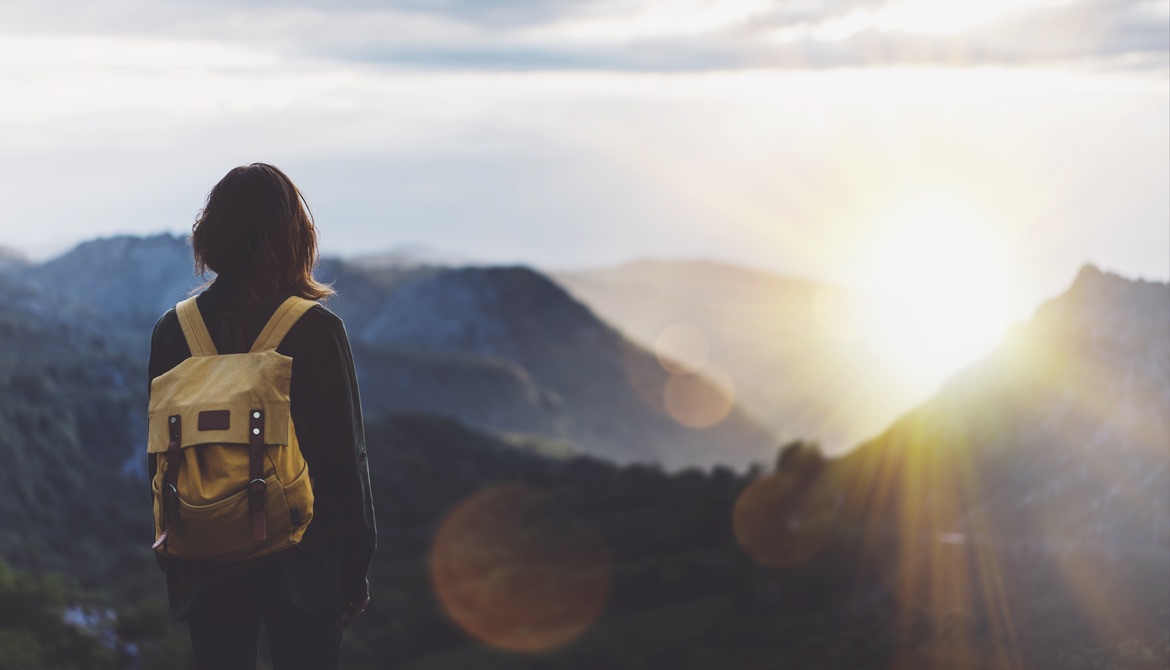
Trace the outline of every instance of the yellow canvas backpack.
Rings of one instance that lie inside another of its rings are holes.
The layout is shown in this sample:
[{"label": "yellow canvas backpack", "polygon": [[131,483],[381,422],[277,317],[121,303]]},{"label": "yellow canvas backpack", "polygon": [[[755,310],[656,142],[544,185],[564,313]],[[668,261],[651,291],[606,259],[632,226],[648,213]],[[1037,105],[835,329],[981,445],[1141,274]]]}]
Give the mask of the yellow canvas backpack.
[{"label": "yellow canvas backpack", "polygon": [[157,469],[152,484],[156,539],[153,548],[165,556],[213,561],[240,561],[275,553],[299,543],[313,516],[313,494],[307,465],[301,453],[290,414],[291,358],[276,352],[276,348],[301,315],[318,303],[292,296],[278,308],[247,354],[218,354],[193,297],[179,303],[175,309],[192,356],[152,381],[148,418],[148,453],[157,454]]}]

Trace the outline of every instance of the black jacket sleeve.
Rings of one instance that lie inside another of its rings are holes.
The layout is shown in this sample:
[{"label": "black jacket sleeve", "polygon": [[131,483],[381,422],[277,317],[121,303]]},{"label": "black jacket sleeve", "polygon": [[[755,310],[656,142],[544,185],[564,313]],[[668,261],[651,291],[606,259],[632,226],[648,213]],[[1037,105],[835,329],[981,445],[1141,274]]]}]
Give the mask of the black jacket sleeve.
[{"label": "black jacket sleeve", "polygon": [[376,531],[358,384],[348,338],[341,319],[323,309],[314,309],[305,315],[295,328],[305,334],[295,351],[288,352],[293,356],[292,406],[291,411],[296,433],[314,481],[314,493],[318,499],[336,506],[341,522],[342,546],[341,595],[346,603],[359,602],[368,595],[367,573],[376,544]]}]

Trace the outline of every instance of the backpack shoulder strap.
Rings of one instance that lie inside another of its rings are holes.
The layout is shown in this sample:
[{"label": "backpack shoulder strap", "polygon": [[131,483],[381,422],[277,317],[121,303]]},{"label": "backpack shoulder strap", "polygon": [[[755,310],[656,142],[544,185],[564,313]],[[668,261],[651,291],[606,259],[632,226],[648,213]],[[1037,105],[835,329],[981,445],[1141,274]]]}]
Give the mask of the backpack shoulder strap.
[{"label": "backpack shoulder strap", "polygon": [[176,304],[176,311],[181,328],[193,357],[218,355],[218,353],[196,303],[196,297],[193,296]]},{"label": "backpack shoulder strap", "polygon": [[250,353],[256,353],[264,351],[275,350],[279,345],[287,333],[302,315],[319,303],[296,296],[292,296],[279,306],[250,349]]}]

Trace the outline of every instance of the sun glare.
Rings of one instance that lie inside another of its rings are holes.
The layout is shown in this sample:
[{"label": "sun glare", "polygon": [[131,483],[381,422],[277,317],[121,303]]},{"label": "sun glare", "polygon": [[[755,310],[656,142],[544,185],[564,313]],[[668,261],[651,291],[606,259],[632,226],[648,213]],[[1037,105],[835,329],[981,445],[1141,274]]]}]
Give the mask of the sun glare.
[{"label": "sun glare", "polygon": [[995,241],[988,224],[975,207],[956,201],[934,198],[901,205],[893,209],[868,245],[859,266],[858,284],[865,295],[868,313],[864,321],[870,334],[863,340],[883,367],[895,369],[903,385],[920,392],[931,390],[956,370],[990,350],[1001,338],[1013,317],[1010,298],[1008,249]]}]

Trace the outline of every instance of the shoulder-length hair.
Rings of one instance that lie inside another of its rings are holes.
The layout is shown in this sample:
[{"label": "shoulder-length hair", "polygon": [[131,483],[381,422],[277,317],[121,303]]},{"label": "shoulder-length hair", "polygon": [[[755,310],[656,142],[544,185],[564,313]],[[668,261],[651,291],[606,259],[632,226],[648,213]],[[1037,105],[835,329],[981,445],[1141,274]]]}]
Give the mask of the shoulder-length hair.
[{"label": "shoulder-length hair", "polygon": [[232,169],[211,190],[192,228],[191,240],[197,272],[206,279],[206,270],[211,270],[220,278],[229,279],[256,301],[286,292],[311,300],[320,300],[334,294],[332,288],[315,280],[313,271],[318,261],[317,234],[312,215],[302,194],[289,177],[276,167],[262,162]]}]

